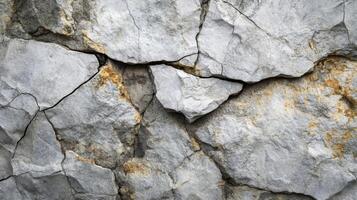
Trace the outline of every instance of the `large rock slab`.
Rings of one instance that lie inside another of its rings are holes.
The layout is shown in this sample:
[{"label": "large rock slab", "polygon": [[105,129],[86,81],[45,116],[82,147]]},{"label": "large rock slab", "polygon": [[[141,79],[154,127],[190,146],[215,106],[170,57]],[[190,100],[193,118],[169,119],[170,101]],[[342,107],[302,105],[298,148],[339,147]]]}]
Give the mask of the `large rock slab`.
[{"label": "large rock slab", "polygon": [[171,110],[179,112],[185,116],[189,122],[193,122],[200,117],[214,110],[222,103],[227,100],[230,95],[238,93],[242,88],[242,84],[218,79],[216,78],[200,78],[169,66],[165,65],[157,65],[150,67],[153,76],[156,89],[156,97],[165,108]]},{"label": "large rock slab", "polygon": [[280,76],[299,77],[313,68],[314,62],[325,56],[338,50],[350,47],[356,48],[357,41],[355,35],[356,20],[354,16],[357,9],[356,2],[340,0],[317,0],[312,4],[309,0],[297,1],[278,1],[274,0],[256,1],[212,0],[201,31],[198,40],[200,55],[196,66],[204,76],[220,76],[250,82],[256,82],[271,77]]},{"label": "large rock slab", "polygon": [[84,198],[89,195],[89,199],[102,199],[115,200],[118,193],[114,175],[110,169],[103,168],[94,164],[83,158],[71,151],[66,151],[66,158],[63,163],[63,167],[64,171],[70,182],[70,184],[75,192],[75,196],[79,196],[79,199]]},{"label": "large rock slab", "polygon": [[186,56],[197,53],[196,36],[199,31],[201,8],[199,0],[186,0],[164,1],[157,0],[143,1],[112,0],[70,1],[63,1],[53,0],[44,2],[39,0],[16,0],[17,15],[20,23],[25,32],[39,39],[61,43],[75,49],[92,50],[103,53],[116,60],[133,63],[140,63],[165,60],[170,61],[176,61]]},{"label": "large rock slab", "polygon": [[110,62],[105,66],[103,66],[98,74],[88,82],[83,85],[53,108],[45,111],[54,127],[63,146],[67,150],[71,150],[83,157],[94,160],[97,164],[106,167],[113,168],[128,156],[130,156],[133,150],[132,147],[134,134],[132,134],[137,124],[140,123],[141,117],[128,98],[127,92],[123,84],[122,76],[117,66]]},{"label": "large rock slab", "polygon": [[356,75],[357,63],[340,58],[330,58],[317,66],[314,73],[295,80],[271,80],[249,87],[237,98],[232,99],[208,117],[201,120],[191,128],[200,140],[207,145],[206,150],[222,168],[225,173],[236,183],[245,184],[275,192],[291,192],[309,195],[317,199],[327,199],[340,191],[351,182],[356,180],[357,166],[355,161],[357,136],[356,101]]},{"label": "large rock slab", "polygon": [[64,97],[73,91],[77,87],[95,74],[99,65],[96,56],[68,50],[56,44],[51,44],[42,42],[13,39],[1,45],[0,54],[1,58],[0,65],[1,74],[0,81],[6,83],[7,87],[12,88],[20,93],[30,93],[36,98],[41,109],[51,107]]},{"label": "large rock slab", "polygon": [[62,170],[61,163],[64,158],[64,156],[61,151],[61,148],[59,143],[56,139],[55,133],[51,125],[43,112],[39,112],[33,120],[27,129],[25,135],[18,144],[13,158],[11,161],[12,166],[14,175],[24,174],[30,172],[33,177],[44,176],[49,175]]}]

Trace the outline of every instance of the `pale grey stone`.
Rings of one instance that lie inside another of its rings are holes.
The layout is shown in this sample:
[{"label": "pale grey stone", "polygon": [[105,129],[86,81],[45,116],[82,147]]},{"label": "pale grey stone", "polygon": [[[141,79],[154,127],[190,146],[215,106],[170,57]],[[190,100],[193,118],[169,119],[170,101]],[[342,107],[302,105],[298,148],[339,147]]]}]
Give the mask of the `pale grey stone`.
[{"label": "pale grey stone", "polygon": [[12,153],[0,145],[0,180],[3,179],[7,178],[13,174],[12,167],[10,162],[12,157]]},{"label": "pale grey stone", "polygon": [[51,125],[43,112],[39,112],[29,126],[23,138],[18,144],[16,151],[12,160],[11,161],[12,166],[14,175],[17,175],[30,172],[33,177],[46,176],[62,170],[61,163],[64,158],[64,156],[61,151],[61,148],[59,143],[56,139],[55,133]]},{"label": "pale grey stone", "polygon": [[354,200],[356,198],[357,194],[357,183],[355,182],[351,182],[346,188],[336,195],[331,198],[331,200]]},{"label": "pale grey stone", "polygon": [[271,77],[282,75],[282,76],[299,77],[313,68],[314,62],[327,55],[341,49],[348,48],[354,38],[354,32],[350,38],[348,33],[353,31],[357,21],[353,18],[357,3],[351,1],[346,3],[342,0],[318,0],[313,3],[307,0],[299,1],[278,1],[272,0],[258,1],[211,0],[209,6],[209,10],[198,39],[200,53],[197,67],[203,76],[220,76],[250,82],[256,82]]},{"label": "pale grey stone", "polygon": [[94,160],[98,164],[105,167],[113,168],[122,161],[122,159],[132,152],[133,135],[132,132],[141,119],[140,115],[135,109],[127,98],[121,75],[113,64],[109,63],[102,67],[99,73],[92,79],[66,98],[55,107],[45,111],[54,127],[62,144],[66,150],[72,150],[83,157]]},{"label": "pale grey stone", "polygon": [[294,194],[288,194],[274,193],[267,191],[257,189],[245,186],[227,186],[226,189],[227,196],[226,200],[312,200],[312,198],[307,196],[300,195]]},{"label": "pale grey stone", "polygon": [[[11,100],[5,100],[8,101],[6,104],[0,104],[0,145],[12,154],[14,150],[17,143],[24,134],[26,128],[31,121],[38,109],[36,101],[32,96],[25,94],[18,94]],[[0,93],[2,92],[6,93],[6,90],[2,90]]]},{"label": "pale grey stone", "polygon": [[[0,179],[6,178],[14,174],[11,165],[11,159],[14,153],[14,151],[18,142],[23,136],[25,133],[26,128],[29,124],[39,108],[38,107],[35,99],[31,95],[25,94],[17,94],[17,92],[12,90],[7,90],[6,88],[0,92],[2,94],[0,98],[3,101],[0,101]],[[3,86],[1,80],[0,82],[0,87]]]},{"label": "pale grey stone", "polygon": [[6,200],[15,200],[13,199],[20,200],[24,200],[27,198],[24,198],[18,189],[16,185],[15,179],[12,177],[9,178],[0,182],[0,193],[1,199]]},{"label": "pale grey stone", "polygon": [[169,172],[179,166],[184,159],[193,154],[195,147],[191,137],[189,137],[182,119],[174,113],[167,113],[157,100],[155,98],[152,103],[145,112],[141,129],[139,133],[139,141],[142,146],[143,155],[143,159],[149,162],[156,167],[166,172]]},{"label": "pale grey stone", "polygon": [[117,194],[117,187],[115,183],[115,179],[114,175],[110,169],[104,168],[96,165],[83,158],[71,151],[66,151],[66,157],[63,163],[63,168],[65,173],[68,177],[71,185],[75,193],[84,194],[100,195],[108,196],[107,199],[114,199]]},{"label": "pale grey stone", "polygon": [[207,200],[216,200],[223,199],[223,189],[224,183],[221,177],[221,173],[212,160],[211,160],[205,155],[201,152],[198,152],[186,159],[182,165],[176,169],[173,173],[173,178],[175,182],[175,187],[174,185],[175,193],[175,199],[180,199],[184,200],[188,199]]},{"label": "pale grey stone", "polygon": [[315,68],[316,72],[297,80],[273,80],[264,82],[248,88],[238,98],[234,98],[208,117],[191,127],[201,141],[205,144],[208,152],[222,168],[234,182],[245,184],[275,192],[291,192],[309,195],[317,199],[327,199],[340,191],[350,182],[356,180],[357,167],[355,160],[356,151],[352,144],[356,144],[356,133],[355,101],[351,95],[356,92],[351,80],[355,77],[357,67],[355,62],[337,58],[327,60]]},{"label": "pale grey stone", "polygon": [[71,92],[95,73],[99,64],[95,56],[68,50],[56,44],[52,44],[34,41],[30,41],[17,39],[13,39],[0,49],[3,58],[0,62],[1,77],[0,75],[1,82],[5,82],[9,87],[14,89],[21,93],[29,93],[36,97],[39,105],[42,109],[50,107],[56,103]]},{"label": "pale grey stone", "polygon": [[[26,32],[40,39],[58,42],[75,49],[88,50],[94,50],[98,52],[103,53],[114,59],[129,63],[142,63],[165,60],[168,61],[176,61],[186,56],[197,53],[196,39],[199,29],[201,9],[200,0],[182,0],[168,1],[152,0],[148,1],[108,0],[75,1],[63,0],[53,0],[44,2],[39,0],[19,0],[17,6],[17,14],[22,25]],[[66,39],[58,37],[58,33]]]},{"label": "pale grey stone", "polygon": [[150,67],[153,76],[156,89],[156,97],[166,109],[173,110],[181,113],[186,117],[189,122],[193,122],[200,117],[212,111],[225,101],[227,100],[230,95],[238,93],[242,88],[242,84],[218,79],[216,78],[199,78],[182,71],[178,70],[166,65],[159,65],[155,66]]},{"label": "pale grey stone", "polygon": [[62,173],[56,173],[51,175],[39,177],[33,177],[30,173],[26,173],[15,177],[16,183],[16,187],[24,197],[24,199],[28,200],[32,199],[55,200],[75,200],[72,194],[72,190],[69,184],[67,177]]}]

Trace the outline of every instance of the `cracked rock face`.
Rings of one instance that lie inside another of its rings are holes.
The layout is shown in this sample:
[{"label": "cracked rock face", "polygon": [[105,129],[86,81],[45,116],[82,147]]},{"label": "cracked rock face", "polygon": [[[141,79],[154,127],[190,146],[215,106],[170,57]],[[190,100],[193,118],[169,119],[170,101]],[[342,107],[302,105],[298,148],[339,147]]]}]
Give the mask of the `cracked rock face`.
[{"label": "cracked rock face", "polygon": [[200,78],[186,73],[180,70],[174,69],[171,66],[159,65],[157,66],[151,66],[150,68],[153,75],[156,89],[156,97],[166,109],[172,110],[183,113],[188,121],[192,122],[201,116],[213,111],[231,95],[236,94],[242,89],[242,84],[238,83],[235,83],[215,78]]},{"label": "cracked rock face", "polygon": [[245,184],[275,192],[290,192],[306,194],[317,199],[326,199],[339,192],[347,185],[356,179],[356,145],[357,139],[355,110],[356,102],[356,63],[342,59],[340,60],[327,60],[316,67],[318,71],[298,80],[289,81],[285,80],[267,81],[251,87],[237,98],[231,100],[211,116],[200,121],[199,125],[193,127],[195,134],[207,147],[208,152],[235,183]]},{"label": "cracked rock face", "polygon": [[41,108],[47,108],[53,106],[62,98],[74,90],[80,84],[89,78],[96,71],[99,64],[94,55],[90,55],[68,50],[58,45],[34,41],[29,41],[17,39],[13,39],[1,45],[1,54],[0,69],[2,73],[0,79],[6,85],[19,93],[29,93],[36,97],[38,103]]},{"label": "cracked rock face", "polygon": [[200,54],[197,66],[205,76],[216,75],[247,82],[256,82],[271,77],[280,75],[294,77],[300,76],[313,68],[314,62],[322,57],[339,50],[357,45],[357,41],[354,36],[357,22],[353,17],[356,12],[356,2],[340,0],[318,0],[313,3],[309,1],[288,1],[290,2],[272,0],[256,1],[211,0],[204,24],[198,39]]},{"label": "cracked rock face", "polygon": [[169,1],[161,0],[1,0],[0,5],[0,199],[9,200],[314,200],[356,200],[357,189],[357,0],[351,0],[173,0]]},{"label": "cracked rock face", "polygon": [[111,58],[125,62],[136,63],[143,63],[162,60],[175,61],[180,59],[188,55],[196,54],[198,52],[195,38],[199,31],[201,8],[199,0],[184,0],[168,1],[152,0],[148,1],[110,0],[71,1],[67,0],[62,1],[56,0],[45,1],[37,0],[17,0],[15,1],[18,24],[24,32],[32,37],[39,37],[45,40],[55,41],[64,44],[74,49],[91,50],[106,54]]}]

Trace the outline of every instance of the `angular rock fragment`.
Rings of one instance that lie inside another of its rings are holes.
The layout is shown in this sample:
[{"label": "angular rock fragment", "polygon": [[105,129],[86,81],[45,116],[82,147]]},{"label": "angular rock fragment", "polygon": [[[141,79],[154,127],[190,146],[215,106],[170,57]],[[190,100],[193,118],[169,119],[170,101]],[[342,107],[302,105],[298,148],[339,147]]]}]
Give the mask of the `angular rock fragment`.
[{"label": "angular rock fragment", "polygon": [[151,66],[150,68],[153,75],[156,89],[156,97],[166,109],[172,110],[183,113],[189,122],[193,122],[198,118],[214,110],[232,94],[237,94],[242,88],[242,84],[218,79],[216,78],[199,78],[168,66],[164,65],[159,65],[155,66]]},{"label": "angular rock fragment", "polygon": [[237,98],[231,100],[211,115],[190,128],[206,146],[206,150],[215,160],[235,183],[245,184],[275,192],[290,192],[299,193],[311,196],[317,199],[327,199],[340,191],[351,182],[356,180],[357,166],[355,161],[357,136],[356,101],[354,94],[356,93],[356,76],[357,62],[340,58],[329,58],[316,67],[315,72],[300,79],[292,80],[276,80],[266,81],[250,87]]},{"label": "angular rock fragment", "polygon": [[15,153],[13,158],[11,162],[13,169],[14,175],[17,175],[30,172],[31,176],[35,177],[49,175],[62,170],[61,163],[65,156],[62,154],[60,145],[56,138],[55,132],[43,112],[39,112],[31,123],[26,131],[24,138],[20,141],[18,145]]},{"label": "angular rock fragment", "polygon": [[67,0],[63,1],[53,0],[49,1],[31,0],[17,0],[15,4],[17,8],[17,14],[19,23],[28,35],[27,37],[32,37],[48,41],[52,41],[67,45],[74,49],[88,50],[92,50],[103,53],[116,60],[133,63],[141,63],[164,60],[171,61],[176,61],[183,57],[197,53],[197,47],[195,38],[199,30],[201,8],[199,0],[186,0],[164,1],[157,0],[143,1],[114,0],[70,1]]},{"label": "angular rock fragment", "polygon": [[113,173],[109,169],[103,168],[94,164],[90,162],[86,159],[79,156],[73,152],[67,150],[66,154],[66,158],[63,163],[64,171],[70,182],[70,184],[77,195],[84,199],[88,195],[95,199],[105,197],[104,199],[110,199],[115,200],[117,193],[117,187],[115,183],[115,178]]},{"label": "angular rock fragment", "polygon": [[71,150],[83,157],[94,160],[97,164],[106,167],[113,168],[123,160],[127,156],[131,154],[132,150],[131,144],[133,144],[133,133],[137,124],[140,123],[140,115],[132,105],[128,99],[127,92],[123,84],[121,75],[118,71],[116,66],[110,63],[102,67],[99,73],[87,83],[83,85],[53,108],[45,111],[54,127],[63,146],[67,150]]},{"label": "angular rock fragment", "polygon": [[34,41],[30,41],[17,39],[13,39],[0,46],[0,57],[1,55],[0,68],[1,72],[0,81],[5,83],[7,87],[12,88],[20,93],[29,93],[36,97],[38,103],[41,109],[51,107],[61,99],[71,92],[77,87],[91,77],[96,72],[99,65],[95,56],[68,50],[58,45]]},{"label": "angular rock fragment", "polygon": [[262,2],[256,1],[212,0],[201,31],[198,40],[200,54],[198,60],[197,67],[204,76],[216,75],[248,82],[256,82],[267,78],[281,75],[283,76],[298,77],[312,69],[314,62],[325,56],[338,50],[350,47],[356,48],[355,28],[357,23],[354,16],[357,9],[357,4],[353,1],[335,0],[316,0],[313,4],[307,0],[297,2],[293,1],[282,1],[270,0]]}]

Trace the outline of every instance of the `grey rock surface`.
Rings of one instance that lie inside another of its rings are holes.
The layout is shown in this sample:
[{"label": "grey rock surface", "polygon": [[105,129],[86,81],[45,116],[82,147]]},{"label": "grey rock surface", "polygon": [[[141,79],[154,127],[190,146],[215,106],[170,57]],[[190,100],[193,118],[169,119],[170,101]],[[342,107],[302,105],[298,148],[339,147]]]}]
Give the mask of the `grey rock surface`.
[{"label": "grey rock surface", "polygon": [[355,200],[357,195],[357,178],[357,0],[173,0],[169,1],[161,0],[0,0],[0,200],[225,200]]},{"label": "grey rock surface", "polygon": [[312,198],[306,196],[294,194],[284,194],[274,193],[267,191],[257,189],[245,186],[228,186],[226,187],[227,193],[227,200],[279,200],[312,200]]},{"label": "grey rock surface", "polygon": [[43,112],[39,112],[28,127],[24,136],[19,142],[18,144],[12,160],[11,159],[11,164],[13,168],[13,174],[17,175],[31,172],[31,176],[35,177],[49,175],[62,170],[61,163],[64,158],[64,156],[61,151],[60,143],[56,139],[56,135],[51,125]]},{"label": "grey rock surface", "polygon": [[17,15],[19,23],[27,34],[37,37],[67,45],[74,49],[91,50],[106,54],[113,59],[125,62],[137,63],[141,63],[164,60],[171,61],[176,61],[186,56],[197,53],[196,36],[199,30],[201,8],[199,0],[188,0],[164,1],[157,0],[143,1],[131,1],[123,0],[115,1],[111,0],[71,1],[61,1],[55,0],[47,2],[36,0],[16,0]]},{"label": "grey rock surface", "polygon": [[73,152],[68,150],[66,153],[66,158],[63,163],[63,168],[65,173],[68,178],[73,189],[79,196],[93,195],[92,200],[97,195],[106,199],[111,199],[115,200],[117,193],[117,187],[115,183],[114,175],[110,169],[103,168],[99,166],[95,165],[87,160],[82,158]]},{"label": "grey rock surface", "polygon": [[300,79],[291,81],[281,80],[267,81],[253,86],[246,90],[237,98],[233,99],[211,115],[201,121],[193,127],[195,133],[202,142],[207,145],[207,151],[235,183],[245,184],[275,192],[288,192],[299,193],[311,196],[317,199],[327,199],[340,191],[351,182],[356,180],[357,167],[355,159],[356,153],[355,149],[357,133],[355,111],[356,99],[353,95],[356,91],[356,63],[343,59],[328,59],[316,67],[316,72]]},{"label": "grey rock surface", "polygon": [[41,109],[51,107],[64,97],[73,91],[77,87],[92,76],[96,72],[99,65],[95,56],[68,50],[58,45],[34,41],[29,41],[17,39],[11,39],[5,46],[1,45],[0,53],[1,57],[0,66],[1,74],[0,78],[1,82],[5,82],[9,87],[14,89],[21,93],[29,93],[36,97],[38,103]]},{"label": "grey rock surface", "polygon": [[200,54],[198,60],[197,67],[204,76],[216,75],[248,82],[256,82],[271,77],[281,75],[285,76],[298,77],[312,69],[314,62],[325,56],[338,50],[352,46],[356,47],[355,29],[356,25],[355,14],[357,5],[355,1],[333,0],[318,0],[313,3],[309,1],[278,1],[272,0],[258,1],[211,0],[206,18],[199,36],[198,41]]},{"label": "grey rock surface", "polygon": [[182,71],[178,70],[166,65],[159,65],[150,67],[154,80],[156,91],[156,97],[166,109],[173,110],[181,113],[186,117],[189,122],[193,122],[200,117],[214,110],[232,94],[237,94],[242,88],[242,84],[227,81],[214,78],[199,78]]},{"label": "grey rock surface", "polygon": [[121,162],[132,150],[131,146],[133,135],[131,134],[134,130],[136,125],[140,123],[141,117],[134,107],[127,98],[127,93],[122,82],[122,76],[115,65],[110,62],[103,66],[98,74],[92,79],[66,98],[55,107],[46,111],[47,114],[66,150],[72,150],[83,157],[94,160],[99,165],[112,168]]}]

